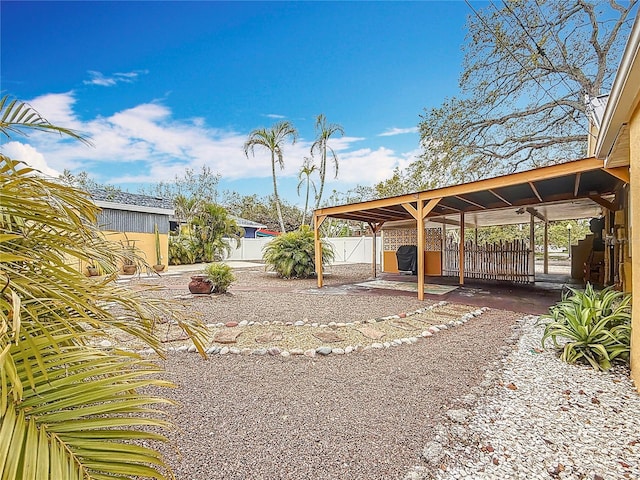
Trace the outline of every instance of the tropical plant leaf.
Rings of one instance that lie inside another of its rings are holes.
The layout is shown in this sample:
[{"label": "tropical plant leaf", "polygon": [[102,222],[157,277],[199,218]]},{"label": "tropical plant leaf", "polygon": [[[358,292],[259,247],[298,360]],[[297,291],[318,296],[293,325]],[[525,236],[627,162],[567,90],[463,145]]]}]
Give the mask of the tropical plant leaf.
[{"label": "tropical plant leaf", "polygon": [[[563,295],[563,300],[551,308],[549,314],[542,316],[542,320],[549,320],[545,325],[542,341],[543,346],[549,338],[556,347],[562,347],[561,360],[571,364],[583,358],[596,370],[608,370],[613,360],[628,361],[630,350],[631,315],[630,309],[631,294],[615,291],[610,287],[598,292],[588,283],[583,292],[570,288],[570,293]],[[558,339],[565,340],[562,346]]]}]

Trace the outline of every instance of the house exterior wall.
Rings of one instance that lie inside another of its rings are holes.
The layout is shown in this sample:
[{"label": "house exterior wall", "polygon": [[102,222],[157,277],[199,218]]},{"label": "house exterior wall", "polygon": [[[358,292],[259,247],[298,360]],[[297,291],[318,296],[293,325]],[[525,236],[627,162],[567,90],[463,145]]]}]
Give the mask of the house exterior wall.
[{"label": "house exterior wall", "polygon": [[[627,216],[630,248],[627,252],[627,260],[625,264],[625,272],[631,271],[631,285],[626,289],[633,293],[632,318],[631,359],[632,377],[640,390],[640,219],[638,213],[640,206],[640,104],[635,110],[629,123],[630,135],[630,170],[629,207],[629,215]],[[631,263],[635,257],[635,268]]]},{"label": "house exterior wall", "polygon": [[154,233],[154,225],[157,224],[159,233],[163,234],[167,234],[169,229],[169,217],[166,215],[125,210],[111,209],[106,208],[101,210],[98,216],[98,224],[102,230],[106,231],[121,232],[146,233]]},{"label": "house exterior wall", "polygon": [[[141,256],[146,260],[149,265],[155,265],[156,261],[155,237],[154,233],[150,233],[128,232],[104,231],[105,236],[109,241],[120,242],[125,245],[127,244],[127,238],[131,245],[133,243]],[[168,233],[159,234],[162,259],[162,264],[168,265]]]}]

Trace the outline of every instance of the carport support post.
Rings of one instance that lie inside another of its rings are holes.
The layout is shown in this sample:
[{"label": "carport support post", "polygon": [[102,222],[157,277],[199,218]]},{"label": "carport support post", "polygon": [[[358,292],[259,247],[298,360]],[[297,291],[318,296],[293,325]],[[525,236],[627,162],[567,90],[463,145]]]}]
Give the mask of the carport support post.
[{"label": "carport support post", "polygon": [[418,245],[417,251],[418,273],[418,299],[422,301],[424,298],[424,287],[425,267],[424,263],[425,259],[425,230],[424,221],[427,216],[435,207],[440,202],[441,198],[431,198],[425,206],[424,204],[424,200],[419,199],[417,203],[417,223],[418,229],[417,233]]},{"label": "carport support post", "polygon": [[318,288],[323,288],[323,276],[322,253],[322,248],[319,229],[322,224],[327,217],[326,215],[318,215],[314,213],[314,239],[315,261],[315,266],[317,278],[317,284]]},{"label": "carport support post", "polygon": [[376,243],[377,233],[385,222],[373,223],[375,222],[367,222],[371,229],[372,233],[372,272],[373,278],[377,278],[377,266]]},{"label": "carport support post", "polygon": [[418,198],[416,204],[416,209],[409,203],[403,203],[402,205],[411,215],[416,220],[417,234],[417,274],[418,300],[424,300],[424,276],[425,272],[424,265],[425,236],[424,221],[427,215],[432,211],[442,198],[431,198],[425,207],[425,200]]},{"label": "carport support post", "polygon": [[533,278],[533,281],[535,281],[535,217],[533,213],[534,212],[530,212],[530,230],[529,234],[530,238],[530,257],[529,276]]},{"label": "carport support post", "polygon": [[464,211],[460,211],[460,230],[459,253],[459,284],[464,286],[464,270],[465,248],[464,243],[465,232],[465,228]]},{"label": "carport support post", "polygon": [[417,202],[417,260],[417,282],[418,300],[423,301],[424,299],[424,276],[425,272],[424,265],[425,236],[424,219],[424,201],[420,199]]},{"label": "carport support post", "polygon": [[544,260],[544,274],[548,274],[549,261],[548,256],[548,221],[544,221],[544,252],[543,256]]}]

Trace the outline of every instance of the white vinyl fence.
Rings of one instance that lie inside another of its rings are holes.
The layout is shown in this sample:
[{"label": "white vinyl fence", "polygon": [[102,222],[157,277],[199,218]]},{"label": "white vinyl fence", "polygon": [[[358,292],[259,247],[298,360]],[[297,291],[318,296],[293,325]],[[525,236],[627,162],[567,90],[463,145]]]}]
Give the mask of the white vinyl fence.
[{"label": "white vinyl fence", "polygon": [[[333,245],[335,254],[334,263],[371,263],[372,259],[372,237],[336,237],[334,238],[323,238],[323,241]],[[231,254],[225,258],[228,260],[258,261],[262,259],[262,249],[274,238],[266,237],[261,238],[245,238],[241,239],[240,245],[237,249],[233,249],[233,244]],[[381,257],[382,245],[382,241],[379,236],[376,240],[376,256],[379,264]]]}]

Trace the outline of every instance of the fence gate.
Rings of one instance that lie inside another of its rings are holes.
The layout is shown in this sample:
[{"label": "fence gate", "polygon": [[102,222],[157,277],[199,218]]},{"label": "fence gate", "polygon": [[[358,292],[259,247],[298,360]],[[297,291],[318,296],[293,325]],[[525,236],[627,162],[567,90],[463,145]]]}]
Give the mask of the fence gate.
[{"label": "fence gate", "polygon": [[[515,240],[511,242],[502,242],[491,244],[477,245],[472,241],[465,242],[464,249],[464,278],[472,278],[494,280],[502,280],[520,283],[530,283],[535,281],[533,266],[530,261],[530,250],[525,240]],[[443,276],[459,276],[459,242],[453,238],[448,238],[445,243],[443,269]]]}]

